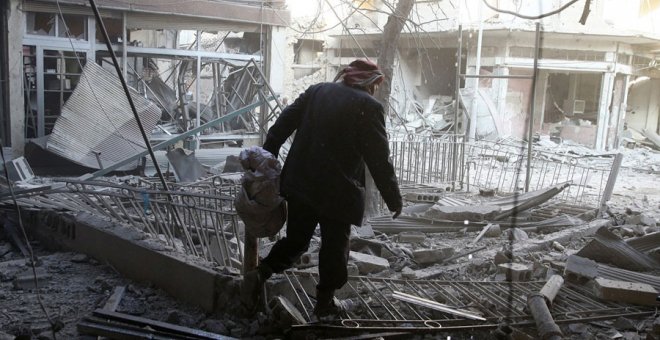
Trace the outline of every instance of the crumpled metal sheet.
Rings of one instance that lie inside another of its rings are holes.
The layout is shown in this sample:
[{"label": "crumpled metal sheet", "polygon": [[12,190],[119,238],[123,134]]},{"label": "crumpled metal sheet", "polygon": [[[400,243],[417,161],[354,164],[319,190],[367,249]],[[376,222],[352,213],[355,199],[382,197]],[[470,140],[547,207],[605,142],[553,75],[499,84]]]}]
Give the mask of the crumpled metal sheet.
[{"label": "crumpled metal sheet", "polygon": [[[93,62],[88,62],[85,67],[79,82],[72,94],[63,106],[61,114],[55,124],[46,146],[49,151],[82,165],[96,169],[106,167],[125,159],[144,150],[146,147],[122,86],[114,70],[110,71]],[[150,132],[155,126],[161,115],[161,111],[155,104],[144,98],[135,89],[129,89],[145,131]],[[137,161],[116,169],[124,171],[135,169],[138,165]]]}]

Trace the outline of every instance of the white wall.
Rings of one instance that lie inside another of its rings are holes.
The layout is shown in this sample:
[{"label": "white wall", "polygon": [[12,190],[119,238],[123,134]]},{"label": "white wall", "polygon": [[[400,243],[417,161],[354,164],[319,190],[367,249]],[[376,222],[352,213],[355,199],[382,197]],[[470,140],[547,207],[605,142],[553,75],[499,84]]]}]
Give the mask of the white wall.
[{"label": "white wall", "polygon": [[629,92],[627,111],[625,120],[629,127],[637,130],[648,129],[657,132],[658,120],[660,113],[660,79],[651,79],[638,82],[631,86]]}]

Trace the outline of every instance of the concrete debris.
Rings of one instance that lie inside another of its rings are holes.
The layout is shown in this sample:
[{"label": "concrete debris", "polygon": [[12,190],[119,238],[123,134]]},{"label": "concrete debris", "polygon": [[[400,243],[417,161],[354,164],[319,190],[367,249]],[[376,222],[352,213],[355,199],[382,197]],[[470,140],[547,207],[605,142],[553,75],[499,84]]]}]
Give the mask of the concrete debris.
[{"label": "concrete debris", "polygon": [[355,225],[351,226],[351,237],[367,238],[371,238],[375,237],[374,231],[371,225],[353,226]]},{"label": "concrete debris", "polygon": [[499,206],[491,205],[484,205],[462,206],[447,206],[435,205],[428,210],[424,215],[426,218],[435,219],[455,221],[478,221],[493,220],[502,210]]},{"label": "concrete debris", "polygon": [[631,225],[642,225],[652,227],[656,227],[657,225],[655,218],[645,213],[637,213],[639,214],[635,214],[627,215],[625,219],[625,223]]},{"label": "concrete debris", "polygon": [[568,281],[582,285],[598,277],[618,281],[623,281],[638,282],[648,284],[659,292],[660,290],[660,277],[656,275],[640,273],[628,270],[608,266],[589,259],[584,258],[574,255],[568,257],[564,272],[564,276]]},{"label": "concrete debris", "polygon": [[349,259],[354,262],[358,269],[360,274],[367,274],[380,272],[390,268],[390,263],[384,258],[367,254],[351,251],[349,254]]},{"label": "concrete debris", "polygon": [[596,278],[594,281],[594,294],[601,299],[619,302],[652,306],[655,306],[659,304],[658,297],[658,291],[651,286],[644,283],[620,281],[601,278]]},{"label": "concrete debris", "polygon": [[487,224],[482,230],[473,240],[472,243],[474,244],[478,242],[482,237],[492,237],[490,238],[499,237],[501,234],[501,230],[499,225],[497,224]]},{"label": "concrete debris", "polygon": [[181,148],[177,148],[167,152],[166,156],[172,166],[175,175],[178,182],[187,183],[194,182],[203,177],[207,176],[208,172],[206,169],[195,156],[195,152],[193,151],[189,152]]},{"label": "concrete debris", "polygon": [[507,281],[516,282],[525,282],[530,280],[532,272],[529,266],[524,264],[518,263],[504,263],[498,265],[498,269],[501,274],[504,274]]},{"label": "concrete debris", "polygon": [[398,239],[397,237],[398,242],[403,243],[421,243],[425,241],[426,239],[426,234],[419,232],[414,231],[410,231],[408,232],[402,232],[398,234]]},{"label": "concrete debris", "polygon": [[404,193],[403,198],[405,199],[412,202],[421,202],[434,203],[439,201],[442,197],[440,194],[436,193],[414,192]]},{"label": "concrete debris", "polygon": [[645,137],[651,142],[654,144],[657,149],[660,149],[660,136],[653,131],[651,130],[646,129],[642,129],[642,132]]},{"label": "concrete debris", "polygon": [[521,241],[528,240],[529,238],[528,234],[523,230],[519,228],[510,228],[505,231],[505,237],[510,240],[517,241]]},{"label": "concrete debris", "polygon": [[660,232],[656,232],[649,234],[645,235],[636,238],[625,240],[628,245],[641,252],[648,252],[652,250],[657,248],[660,243]]},{"label": "concrete debris", "polygon": [[579,251],[576,255],[592,259],[599,262],[611,264],[621,268],[639,271],[645,271],[660,268],[660,264],[649,256],[637,250],[629,245],[613,233],[607,228],[603,227],[597,231],[594,239]]},{"label": "concrete debris", "polygon": [[552,243],[552,248],[556,250],[561,252],[565,251],[566,248],[558,242],[554,241]]},{"label": "concrete debris", "polygon": [[511,261],[512,261],[511,252],[509,251],[498,251],[495,255],[493,260],[496,265],[507,263]]},{"label": "concrete debris", "polygon": [[294,325],[301,325],[306,323],[306,320],[296,306],[292,303],[284,296],[277,296],[269,302],[269,306],[272,314],[275,320],[283,329],[287,329]]},{"label": "concrete debris", "polygon": [[493,204],[502,208],[501,213],[495,217],[495,220],[501,220],[514,214],[518,214],[524,211],[542,204],[558,194],[570,186],[570,182],[565,182],[546,188],[519,194],[517,193],[511,196],[497,199],[489,201],[489,204]]},{"label": "concrete debris", "polygon": [[426,249],[422,249],[413,251],[413,257],[416,262],[420,264],[426,264],[437,263],[442,262],[447,259],[454,255],[455,250],[451,247],[441,247],[443,248]]}]

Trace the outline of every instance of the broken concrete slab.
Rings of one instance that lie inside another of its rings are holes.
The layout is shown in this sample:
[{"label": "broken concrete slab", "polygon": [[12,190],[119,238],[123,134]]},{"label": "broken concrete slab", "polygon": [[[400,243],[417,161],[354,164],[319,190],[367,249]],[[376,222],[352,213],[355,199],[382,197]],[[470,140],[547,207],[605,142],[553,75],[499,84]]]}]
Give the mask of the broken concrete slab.
[{"label": "broken concrete slab", "polygon": [[539,205],[547,201],[558,194],[566,188],[570,186],[570,182],[563,182],[550,187],[524,193],[521,194],[517,193],[510,196],[489,201],[489,204],[497,205],[502,209],[500,214],[496,215],[494,220],[501,220],[512,215],[521,213],[526,210]]},{"label": "broken concrete slab", "polygon": [[501,234],[501,229],[499,225],[497,224],[487,224],[482,230],[473,240],[472,242],[473,244],[478,242],[481,238],[486,237],[499,237]]},{"label": "broken concrete slab", "polygon": [[660,232],[656,232],[648,234],[643,236],[631,239],[625,240],[628,245],[641,252],[648,252],[654,249],[660,245]]},{"label": "broken concrete slab", "polygon": [[656,275],[646,274],[600,264],[592,260],[580,257],[575,255],[571,255],[566,263],[564,275],[568,281],[579,284],[583,284],[594,278],[599,277],[613,280],[624,281],[633,281],[648,284],[658,291],[660,291],[660,277]]},{"label": "broken concrete slab", "polygon": [[658,298],[658,292],[651,286],[644,283],[613,280],[601,278],[596,278],[594,281],[594,292],[596,296],[604,300],[643,305],[654,306],[658,305],[657,296]]},{"label": "broken concrete slab", "polygon": [[371,255],[352,251],[349,254],[349,259],[353,261],[357,267],[360,274],[366,274],[380,272],[390,268],[389,261],[381,257]]},{"label": "broken concrete slab", "polygon": [[525,282],[530,280],[532,272],[529,266],[519,263],[504,263],[498,265],[498,270],[501,274],[505,274],[506,280],[514,282]]},{"label": "broken concrete slab", "polygon": [[374,238],[375,234],[371,225],[356,226],[352,225],[351,228],[351,238],[359,237],[360,238]]},{"label": "broken concrete slab", "polygon": [[442,276],[442,275],[466,266],[463,262],[458,264],[444,265],[436,265],[431,267],[418,270],[415,271],[415,278],[423,280],[433,279]]},{"label": "broken concrete slab", "polygon": [[522,241],[530,239],[529,238],[528,234],[523,230],[519,228],[510,228],[505,231],[506,238],[510,240],[518,241]]},{"label": "broken concrete slab", "polygon": [[568,257],[564,271],[564,275],[568,281],[581,284],[590,281],[598,276],[598,265],[595,261],[575,255],[572,255]]},{"label": "broken concrete slab", "polygon": [[416,192],[408,192],[403,195],[403,198],[409,201],[414,202],[421,202],[434,203],[438,201],[442,198],[442,195],[438,193]]},{"label": "broken concrete slab", "polygon": [[416,262],[420,264],[440,263],[454,255],[455,251],[453,247],[441,247],[443,248],[428,249],[424,249],[413,251],[413,257]]},{"label": "broken concrete slab", "polygon": [[579,251],[576,255],[592,259],[598,262],[611,264],[621,268],[639,271],[645,271],[660,268],[660,264],[646,254],[638,251],[629,245],[607,228],[603,227],[597,231],[594,239]]},{"label": "broken concrete slab", "polygon": [[426,239],[426,234],[421,232],[413,231],[405,231],[407,232],[402,232],[398,234],[398,236],[397,241],[401,243],[421,243],[425,241]]},{"label": "broken concrete slab", "polygon": [[648,129],[642,129],[642,134],[650,141],[654,144],[656,148],[660,148],[660,136],[653,131]]},{"label": "broken concrete slab", "polygon": [[454,221],[478,221],[493,220],[502,210],[499,206],[484,204],[480,205],[460,206],[443,206],[436,204],[427,211],[424,215],[427,218]]},{"label": "broken concrete slab", "polygon": [[497,265],[507,263],[511,261],[512,261],[511,253],[509,252],[503,251],[499,251],[495,254],[493,262]]}]

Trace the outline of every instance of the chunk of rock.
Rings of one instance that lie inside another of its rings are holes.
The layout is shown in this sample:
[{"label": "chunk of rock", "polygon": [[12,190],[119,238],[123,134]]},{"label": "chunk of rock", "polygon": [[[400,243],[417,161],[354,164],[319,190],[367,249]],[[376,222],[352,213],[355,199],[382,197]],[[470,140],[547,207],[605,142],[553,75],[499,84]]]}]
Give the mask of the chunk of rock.
[{"label": "chunk of rock", "polygon": [[643,305],[655,306],[657,302],[656,300],[658,293],[653,287],[648,284],[636,282],[630,282],[606,279],[598,277],[594,281],[594,292],[596,296],[604,300]]},{"label": "chunk of rock", "polygon": [[362,253],[350,251],[349,258],[354,262],[358,269],[360,274],[366,274],[378,272],[391,268],[387,259],[380,257]]},{"label": "chunk of rock", "polygon": [[413,257],[416,262],[420,264],[426,264],[442,262],[444,260],[454,255],[455,250],[451,247],[441,247],[443,248],[429,249],[425,249],[417,250],[413,252]]},{"label": "chunk of rock", "polygon": [[457,221],[481,221],[494,219],[501,211],[501,207],[494,205],[481,205],[459,206],[443,206],[436,204],[425,213],[425,217],[433,219],[437,219]]},{"label": "chunk of rock", "polygon": [[507,281],[519,282],[530,281],[532,273],[530,267],[526,265],[518,263],[504,263],[499,265],[498,266],[499,272],[505,275]]},{"label": "chunk of rock", "polygon": [[425,241],[426,239],[426,234],[422,232],[416,231],[406,231],[398,234],[398,242],[405,243],[421,243]]},{"label": "chunk of rock", "polygon": [[506,235],[508,240],[520,241],[529,239],[529,237],[527,233],[523,230],[518,228],[509,228],[511,229],[507,229]]}]

